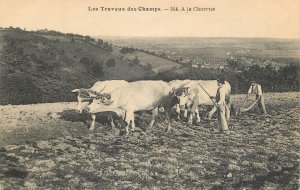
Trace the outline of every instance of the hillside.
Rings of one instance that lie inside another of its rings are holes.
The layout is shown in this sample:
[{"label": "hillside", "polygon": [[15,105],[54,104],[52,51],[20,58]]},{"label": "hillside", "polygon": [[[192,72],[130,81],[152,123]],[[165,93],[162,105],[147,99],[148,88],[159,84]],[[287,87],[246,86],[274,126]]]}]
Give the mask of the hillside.
[{"label": "hillside", "polygon": [[140,64],[133,64],[131,60],[123,57],[113,52],[112,44],[98,40],[93,39],[88,36],[84,36],[73,34],[66,34],[48,31],[30,32],[19,29],[5,29],[0,31],[0,104],[14,103],[12,104],[42,102],[65,101],[75,100],[75,96],[70,93],[71,89],[83,87],[87,88],[92,86],[94,82],[100,80],[119,79],[132,80],[153,74],[152,70]]}]

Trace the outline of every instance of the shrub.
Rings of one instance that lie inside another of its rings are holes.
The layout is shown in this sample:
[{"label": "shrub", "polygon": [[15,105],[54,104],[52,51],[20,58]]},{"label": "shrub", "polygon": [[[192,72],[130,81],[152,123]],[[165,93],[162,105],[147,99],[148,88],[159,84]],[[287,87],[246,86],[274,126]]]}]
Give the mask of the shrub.
[{"label": "shrub", "polygon": [[85,64],[83,65],[87,65],[91,63],[90,59],[86,57],[84,57],[80,59],[80,63]]},{"label": "shrub", "polygon": [[1,98],[0,103],[3,104],[13,103],[14,104],[22,104],[35,103],[40,102],[42,95],[41,91],[33,84],[33,81],[31,76],[25,73],[20,72],[18,73],[9,74],[6,76],[1,78],[0,88],[1,95],[0,93]]},{"label": "shrub", "polygon": [[112,58],[108,60],[107,60],[105,64],[106,64],[107,67],[114,67],[116,64],[115,60]]},{"label": "shrub", "polygon": [[139,60],[137,56],[135,56],[133,60],[132,59],[132,63],[135,65],[138,65],[139,64]]},{"label": "shrub", "polygon": [[120,52],[124,54],[131,53],[132,53],[136,50],[133,48],[128,47],[124,47],[122,48],[121,48]]}]

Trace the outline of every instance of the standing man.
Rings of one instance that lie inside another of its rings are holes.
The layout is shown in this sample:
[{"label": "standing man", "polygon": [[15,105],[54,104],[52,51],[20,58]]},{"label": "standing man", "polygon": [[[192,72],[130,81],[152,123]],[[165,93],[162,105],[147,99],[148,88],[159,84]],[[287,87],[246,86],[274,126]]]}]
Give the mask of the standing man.
[{"label": "standing man", "polygon": [[256,81],[251,81],[251,85],[248,91],[247,97],[248,99],[249,94],[255,94],[256,96],[256,100],[258,100],[258,103],[259,111],[263,113],[263,114],[267,114],[265,107],[263,95],[262,97],[262,90],[261,85],[255,82]]},{"label": "standing man", "polygon": [[218,122],[223,132],[228,133],[228,127],[225,114],[226,112],[226,104],[225,99],[226,89],[224,88],[225,80],[226,79],[217,79],[217,84],[219,88],[218,89],[216,95],[216,103],[218,114]]}]

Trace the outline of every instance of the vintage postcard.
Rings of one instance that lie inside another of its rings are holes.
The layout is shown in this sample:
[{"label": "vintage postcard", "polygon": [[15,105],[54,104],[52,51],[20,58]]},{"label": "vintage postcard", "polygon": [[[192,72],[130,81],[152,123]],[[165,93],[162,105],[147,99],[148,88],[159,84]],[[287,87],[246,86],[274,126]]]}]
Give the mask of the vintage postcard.
[{"label": "vintage postcard", "polygon": [[0,190],[17,189],[168,189],[239,189],[243,190],[258,189],[299,189],[299,143],[300,35],[300,2],[296,0],[222,0],[60,0],[0,0]]}]

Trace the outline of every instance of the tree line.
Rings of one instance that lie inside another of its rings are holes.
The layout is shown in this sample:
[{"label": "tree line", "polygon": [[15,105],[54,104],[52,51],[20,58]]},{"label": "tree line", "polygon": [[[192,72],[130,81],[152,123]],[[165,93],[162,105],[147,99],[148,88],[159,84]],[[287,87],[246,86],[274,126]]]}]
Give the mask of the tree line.
[{"label": "tree line", "polygon": [[[88,57],[81,57],[77,63],[73,63],[72,67],[76,66],[77,72],[72,73],[61,68],[69,64],[65,56],[66,52],[56,49],[51,40],[40,36],[31,35],[20,37],[13,37],[9,35],[3,35],[4,44],[1,52],[0,61],[0,104],[23,104],[70,101],[76,101],[76,95],[70,93],[72,89],[80,87],[90,88],[96,81],[103,80],[104,76],[103,66],[109,67],[113,67],[117,64],[113,58],[106,61],[98,60]],[[169,81],[178,79],[182,80],[186,79],[201,80],[211,80],[223,77],[230,82],[234,93],[245,93],[249,86],[251,80],[255,80],[263,86],[265,92],[274,92],[299,91],[300,87],[300,65],[296,63],[292,60],[284,66],[278,68],[271,65],[261,66],[257,65],[245,66],[241,64],[236,60],[226,60],[227,64],[225,69],[202,68],[198,69],[185,67],[180,69],[174,69],[138,78],[133,78],[129,81],[144,80],[158,80]],[[29,53],[25,51],[25,46],[37,51]],[[41,48],[30,47],[37,44],[43,44]],[[133,51],[133,49],[124,49],[125,52]],[[138,58],[133,62],[138,65]],[[60,57],[60,59],[52,59],[56,57]]]},{"label": "tree line", "polygon": [[186,69],[182,72],[179,70],[174,70],[164,71],[159,73],[151,79],[169,81],[178,79],[182,80],[186,79],[199,80],[214,80],[218,78],[224,78],[230,83],[232,87],[233,93],[244,93],[247,91],[252,80],[254,80],[259,83],[263,86],[265,92],[277,92],[296,91],[300,91],[300,65],[292,63],[285,66],[277,68],[271,65],[263,66],[255,65],[244,67],[246,66],[241,66],[237,68],[228,67],[228,66],[223,69],[204,68],[198,69],[190,68]]}]

